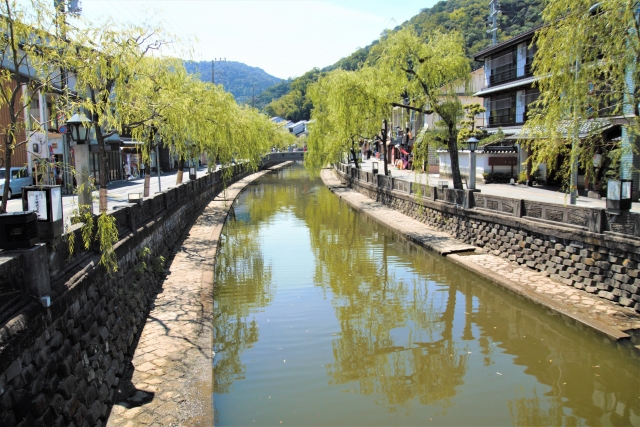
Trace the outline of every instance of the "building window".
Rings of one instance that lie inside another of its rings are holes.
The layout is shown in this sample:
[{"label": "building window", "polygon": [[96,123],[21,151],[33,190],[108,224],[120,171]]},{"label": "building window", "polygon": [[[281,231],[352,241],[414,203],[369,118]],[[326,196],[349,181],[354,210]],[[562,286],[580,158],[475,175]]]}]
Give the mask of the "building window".
[{"label": "building window", "polygon": [[515,96],[510,93],[503,94],[492,97],[488,104],[489,116],[489,126],[497,126],[515,124],[516,120],[516,110],[514,104],[514,100]]},{"label": "building window", "polygon": [[491,63],[490,84],[494,85],[517,78],[516,77],[517,68],[516,63],[516,50],[512,50],[511,52],[496,58],[491,58]]}]

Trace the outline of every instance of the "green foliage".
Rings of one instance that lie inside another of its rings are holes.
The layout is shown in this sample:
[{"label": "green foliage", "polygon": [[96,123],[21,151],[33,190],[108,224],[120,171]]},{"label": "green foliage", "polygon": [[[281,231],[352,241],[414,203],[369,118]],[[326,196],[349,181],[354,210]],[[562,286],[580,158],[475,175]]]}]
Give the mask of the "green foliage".
[{"label": "green foliage", "polygon": [[97,219],[97,228],[96,239],[99,243],[99,248],[101,256],[100,263],[109,273],[118,271],[116,255],[113,246],[118,240],[118,232],[116,222],[114,217],[103,212]]},{"label": "green foliage", "polygon": [[[470,62],[473,60],[473,55],[488,46],[492,40],[487,34],[488,0],[447,0],[436,3],[433,7],[423,9],[421,13],[408,20],[403,26],[414,26],[419,33],[429,33],[435,30],[445,32],[456,31],[464,35],[465,51]],[[500,8],[502,13],[499,17],[498,41],[504,41],[517,34],[537,27],[542,24],[541,14],[544,2],[540,0],[500,0]]]},{"label": "green foliage", "polygon": [[[633,138],[640,129],[638,105],[640,98],[637,90],[633,90],[640,82],[640,71],[636,64],[640,54],[640,35],[637,30],[637,3],[624,0],[611,0],[598,3],[598,9],[590,10],[595,2],[588,0],[558,0],[547,3],[542,17],[547,25],[537,33],[536,42],[538,50],[534,59],[533,68],[540,94],[522,133],[528,138],[524,141],[533,153],[532,158],[535,165],[545,163],[550,171],[566,183],[570,180],[571,164],[580,164],[590,178],[594,176],[593,155],[597,153],[605,153],[614,148],[601,137],[610,116],[627,116],[626,129]],[[609,162],[610,167],[619,168],[621,163]],[[629,152],[634,147],[622,147]],[[557,163],[557,159],[564,159],[563,163]],[[611,171],[615,175],[620,171]]]},{"label": "green foliage", "polygon": [[[252,95],[256,97],[256,107],[263,107],[275,97],[280,97],[284,92],[281,90],[285,87],[288,92],[289,83],[282,79],[272,76],[260,68],[256,67],[252,67],[242,63],[233,61],[216,61],[214,67],[215,79],[215,83],[222,86],[225,90],[233,95],[236,101],[240,104],[246,103],[251,105],[252,101]],[[195,74],[204,82],[212,82],[212,65],[211,61],[185,61],[184,66],[189,74]],[[280,87],[272,90],[271,98],[259,96],[267,89],[275,85]]]},{"label": "green foliage", "polygon": [[449,88],[467,84],[470,74],[470,65],[464,53],[463,37],[457,32],[444,33],[436,32],[420,35],[410,26],[395,33],[391,34],[373,49],[370,55],[370,61],[376,64],[380,80],[386,82],[395,88],[397,94],[403,93],[411,99],[413,104],[419,107],[431,110],[441,118],[434,135],[427,131],[420,145],[424,145],[424,138],[445,140],[450,154],[454,187],[462,190],[462,184],[457,157],[458,151],[457,145],[458,123],[464,113],[463,107],[457,95]]},{"label": "green foliage", "polygon": [[377,70],[371,67],[364,67],[357,71],[334,70],[309,87],[309,96],[315,106],[309,128],[308,153],[305,159],[305,167],[313,173],[328,164],[341,160],[347,153],[353,155],[359,148],[359,140],[366,138],[371,138],[379,132],[382,120],[389,115],[391,102],[395,98],[393,88],[381,81]]},{"label": "green foliage", "polygon": [[479,104],[475,103],[475,104],[464,105],[465,115],[464,120],[460,121],[460,126],[463,126],[458,132],[458,143],[464,143],[472,136],[478,139],[482,137],[483,132],[476,130],[475,125],[475,116],[479,114],[483,113],[487,110]]},{"label": "green foliage", "polygon": [[272,116],[279,116],[295,122],[302,120],[309,120],[313,103],[309,98],[307,93],[309,85],[316,82],[321,77],[325,74],[327,74],[315,68],[301,76],[295,79],[290,84],[290,91],[283,96],[269,103],[266,108],[267,113]]},{"label": "green foliage", "polygon": [[[383,34],[380,40],[375,40],[364,48],[360,48],[350,55],[319,71],[328,72],[338,69],[356,71],[366,63],[371,63],[371,52],[375,50],[376,45],[392,34],[404,28],[413,28],[421,35],[431,34],[435,31],[445,34],[454,31],[463,34],[464,51],[468,61],[475,69],[483,64],[473,62],[473,55],[488,46],[491,41],[486,32],[487,28],[488,0],[449,0],[436,3],[433,7],[424,9],[418,14],[389,32]],[[502,14],[499,18],[498,40],[503,41],[519,33],[533,29],[542,24],[543,0],[500,0]],[[308,120],[308,115],[295,115],[294,100],[301,95],[304,99],[305,90],[301,90],[300,86],[312,83],[306,76],[313,71],[293,80],[291,86],[296,85],[300,91],[298,95],[283,94],[280,99],[271,102],[265,111],[272,116],[278,115],[296,121],[303,119]],[[305,100],[298,100],[298,104],[304,104]]]},{"label": "green foliage", "polygon": [[[58,22],[50,17],[56,16],[51,3],[37,0],[26,1],[6,0],[0,3],[0,60],[0,110],[2,110],[2,120],[0,124],[0,134],[2,134],[0,165],[8,170],[13,166],[21,167],[25,165],[12,165],[12,155],[18,147],[25,147],[33,131],[42,132],[44,124],[29,118],[25,121],[25,115],[29,117],[29,110],[32,99],[37,99],[40,91],[47,93],[58,80],[61,72],[60,65],[68,61],[73,55],[72,49],[57,37],[52,37],[58,30],[63,32],[69,29],[64,22]],[[1,195],[0,213],[5,213],[9,189],[10,173],[4,177],[4,189]],[[24,76],[32,76],[27,81]]]}]

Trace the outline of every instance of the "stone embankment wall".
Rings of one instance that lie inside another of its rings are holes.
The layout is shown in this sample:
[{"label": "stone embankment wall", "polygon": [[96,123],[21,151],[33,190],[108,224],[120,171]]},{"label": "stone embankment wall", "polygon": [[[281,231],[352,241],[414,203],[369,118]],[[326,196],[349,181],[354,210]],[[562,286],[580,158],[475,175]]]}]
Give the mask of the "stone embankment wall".
[{"label": "stone embankment wall", "polygon": [[[367,172],[340,165],[337,169],[341,178],[348,186],[369,197],[424,223],[493,254],[542,272],[566,285],[575,287],[640,312],[640,245],[638,221],[640,216],[625,216],[612,225],[604,210],[565,207],[561,205],[541,204],[534,206],[526,201],[486,196],[467,190],[439,189],[435,187],[422,185],[411,188],[409,183],[380,176],[376,177]],[[616,228],[622,222],[626,229]],[[549,216],[541,218],[546,211]]]},{"label": "stone embankment wall", "polygon": [[[128,367],[139,336],[159,288],[164,269],[163,257],[167,257],[174,245],[180,242],[181,235],[204,205],[225,188],[220,173],[216,172],[158,194],[139,205],[131,205],[113,212],[121,238],[115,248],[118,261],[118,271],[111,275],[98,265],[99,255],[96,251],[78,251],[71,260],[66,245],[49,249],[49,271],[51,275],[51,306],[45,309],[38,299],[24,295],[15,297],[17,307],[8,320],[5,315],[0,331],[0,426],[103,426],[121,385],[127,378]],[[0,268],[14,269],[20,257],[15,254],[6,256]],[[236,166],[233,182],[248,174]],[[81,247],[78,237],[76,247]]]}]

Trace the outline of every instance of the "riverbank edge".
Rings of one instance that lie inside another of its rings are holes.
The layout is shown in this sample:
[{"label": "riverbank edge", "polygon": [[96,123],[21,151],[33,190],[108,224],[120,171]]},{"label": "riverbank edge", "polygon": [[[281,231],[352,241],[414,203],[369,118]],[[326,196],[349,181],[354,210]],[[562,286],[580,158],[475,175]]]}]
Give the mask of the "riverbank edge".
[{"label": "riverbank edge", "polygon": [[[182,241],[168,269],[180,277],[172,280],[169,274],[162,284],[162,293],[168,301],[164,304],[160,297],[155,301],[139,339],[140,345],[136,349],[132,362],[131,381],[137,392],[115,404],[106,426],[148,424],[155,421],[165,425],[214,426],[213,396],[214,388],[214,374],[213,370],[214,344],[213,317],[216,256],[225,222],[236,198],[252,182],[271,172],[290,165],[289,161],[267,167],[243,178],[214,196],[188,229],[184,232]],[[179,352],[182,357],[160,356],[156,359],[149,357],[156,351],[161,354],[176,351],[176,347],[168,348],[166,337],[157,335],[158,324],[167,331],[175,343],[183,345]],[[153,400],[146,401],[145,394],[155,396],[171,394],[174,400],[173,405],[153,405]],[[161,317],[175,315],[172,309],[175,294],[185,301],[179,305],[182,312],[170,321]],[[195,283],[193,287],[185,286],[192,277]],[[148,365],[159,362],[158,366],[148,369]]]},{"label": "riverbank edge", "polygon": [[[374,219],[395,231],[408,240],[437,253],[447,258],[458,265],[467,269],[509,290],[549,309],[565,318],[579,323],[602,334],[613,341],[629,340],[630,335],[618,329],[612,327],[596,319],[590,318],[580,313],[571,312],[560,304],[547,296],[538,294],[492,272],[464,259],[464,253],[472,253],[480,248],[468,245],[470,250],[464,251],[448,252],[440,250],[430,243],[400,229],[397,222],[391,221],[386,221],[378,215],[374,215],[375,207],[370,205],[365,209],[354,198],[366,197],[372,202],[376,202],[344,184],[333,168],[326,168],[321,171],[321,178],[327,188],[355,209]],[[450,241],[462,243],[453,237],[449,236]],[[640,354],[640,346],[635,346],[636,354]],[[428,225],[420,223],[426,229],[431,229]],[[382,209],[392,209],[382,205]],[[399,216],[403,214],[394,210]],[[408,221],[413,219],[406,216]]]}]

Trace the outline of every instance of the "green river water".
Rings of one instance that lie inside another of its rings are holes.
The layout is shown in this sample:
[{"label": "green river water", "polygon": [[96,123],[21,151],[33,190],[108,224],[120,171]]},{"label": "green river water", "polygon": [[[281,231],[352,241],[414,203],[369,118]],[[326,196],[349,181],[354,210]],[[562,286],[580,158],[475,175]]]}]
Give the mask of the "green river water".
[{"label": "green river water", "polygon": [[324,187],[319,179],[311,180],[300,164],[269,174],[252,184],[239,196],[223,230],[215,271],[214,403],[215,425],[389,425],[580,426],[620,425],[640,427],[640,364],[628,348],[620,348],[593,332],[569,323],[543,308],[518,297],[436,255],[405,241],[388,229],[350,208]]}]

